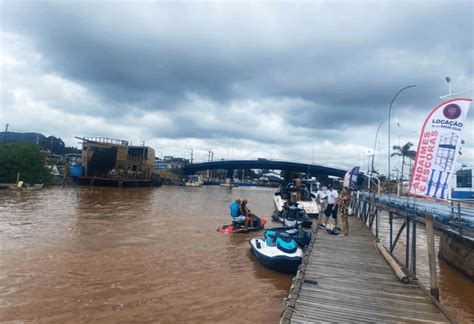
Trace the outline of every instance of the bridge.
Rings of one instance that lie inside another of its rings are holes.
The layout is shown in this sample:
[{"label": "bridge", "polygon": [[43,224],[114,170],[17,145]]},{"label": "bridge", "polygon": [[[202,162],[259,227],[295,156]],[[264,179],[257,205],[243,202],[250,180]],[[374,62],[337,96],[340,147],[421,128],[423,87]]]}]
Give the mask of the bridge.
[{"label": "bridge", "polygon": [[197,171],[212,170],[227,170],[227,177],[228,181],[232,182],[234,170],[245,169],[261,169],[276,170],[302,172],[307,174],[310,176],[319,176],[324,175],[331,176],[344,177],[347,170],[333,168],[310,164],[281,161],[276,161],[259,159],[257,160],[228,160],[191,164],[184,167],[183,168],[184,173],[188,175],[193,174]]}]

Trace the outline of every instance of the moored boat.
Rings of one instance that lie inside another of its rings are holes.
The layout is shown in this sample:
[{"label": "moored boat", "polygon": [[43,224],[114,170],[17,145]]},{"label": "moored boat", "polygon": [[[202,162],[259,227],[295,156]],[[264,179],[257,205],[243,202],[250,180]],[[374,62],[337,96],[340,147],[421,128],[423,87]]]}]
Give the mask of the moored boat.
[{"label": "moored boat", "polygon": [[203,181],[198,175],[192,175],[188,176],[185,182],[185,186],[195,187],[199,187],[203,185],[204,182]]},{"label": "moored boat", "polygon": [[312,181],[301,181],[301,188],[296,188],[291,182],[280,187],[279,191],[276,192],[273,198],[274,205],[277,212],[283,212],[284,206],[292,202],[296,203],[298,207],[304,209],[308,216],[312,217],[316,217],[319,215],[320,211],[319,205],[317,203],[315,198],[315,194],[311,191],[315,189]]}]

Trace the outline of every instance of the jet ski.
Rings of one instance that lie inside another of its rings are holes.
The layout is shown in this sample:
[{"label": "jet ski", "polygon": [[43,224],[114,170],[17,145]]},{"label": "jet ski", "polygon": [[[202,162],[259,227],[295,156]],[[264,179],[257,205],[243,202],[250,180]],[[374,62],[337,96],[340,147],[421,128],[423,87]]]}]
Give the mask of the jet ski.
[{"label": "jet ski", "polygon": [[243,223],[235,223],[228,225],[224,225],[218,228],[217,231],[224,233],[246,233],[251,232],[258,231],[263,229],[265,224],[266,224],[266,220],[262,218],[260,218],[255,215],[253,215],[253,227],[245,227]]},{"label": "jet ski", "polygon": [[292,205],[285,205],[282,211],[272,215],[272,220],[276,222],[280,222],[286,226],[301,226],[305,228],[310,228],[312,225],[312,221],[307,215],[303,208],[299,208],[298,206]]},{"label": "jet ski", "polygon": [[312,237],[312,233],[309,231],[305,231],[298,227],[280,226],[282,227],[275,227],[270,229],[273,231],[278,232],[279,235],[285,237],[289,237],[295,240],[295,241],[299,246],[303,248],[309,245],[310,242]]},{"label": "jet ski", "polygon": [[249,242],[253,253],[257,258],[261,264],[275,271],[294,274],[297,270],[303,259],[303,252],[301,248],[299,248],[295,240],[290,237],[280,235],[277,231],[273,231],[270,229],[265,231],[264,239],[258,238],[251,239]]}]

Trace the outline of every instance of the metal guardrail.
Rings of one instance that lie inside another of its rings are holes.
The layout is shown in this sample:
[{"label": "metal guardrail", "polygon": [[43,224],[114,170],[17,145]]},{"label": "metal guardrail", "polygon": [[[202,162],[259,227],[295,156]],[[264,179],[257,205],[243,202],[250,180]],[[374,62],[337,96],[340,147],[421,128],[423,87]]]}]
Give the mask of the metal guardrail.
[{"label": "metal guardrail", "polygon": [[105,143],[118,145],[125,146],[131,145],[132,144],[125,140],[123,140],[105,137],[82,137],[84,138],[79,138],[88,142]]},{"label": "metal guardrail", "polygon": [[[463,200],[459,200],[455,199],[457,200],[450,200],[451,212],[451,223],[457,225],[458,234],[463,235],[463,220],[462,218],[463,212],[461,212],[467,208],[474,210],[474,203],[473,201]],[[474,220],[474,215],[473,217],[473,222]]]},{"label": "metal guardrail", "polygon": [[472,234],[474,231],[474,202],[463,200],[452,200],[449,202],[445,202],[424,200],[419,198],[391,196],[389,200],[387,195],[377,195],[361,192],[359,196],[369,198],[394,208],[414,215],[423,218],[429,215],[432,215],[438,227],[446,229],[451,229],[463,235],[467,233]]}]

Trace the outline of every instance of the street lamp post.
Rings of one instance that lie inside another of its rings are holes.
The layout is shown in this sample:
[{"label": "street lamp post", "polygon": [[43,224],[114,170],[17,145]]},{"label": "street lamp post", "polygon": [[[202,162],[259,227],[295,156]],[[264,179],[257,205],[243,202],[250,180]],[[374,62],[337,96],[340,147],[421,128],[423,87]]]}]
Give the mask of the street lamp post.
[{"label": "street lamp post", "polygon": [[381,127],[385,121],[382,121],[379,125],[377,129],[375,139],[373,152],[371,166],[371,176],[373,175],[374,171],[374,163],[376,148],[377,143],[378,139],[379,132]]},{"label": "street lamp post", "polygon": [[407,89],[414,87],[416,87],[416,85],[410,85],[401,89],[395,94],[390,103],[388,113],[388,200],[390,204],[391,179],[390,174],[391,167],[390,169],[390,151],[391,146],[390,141],[390,125],[391,109],[394,102],[401,92],[402,92]]}]

